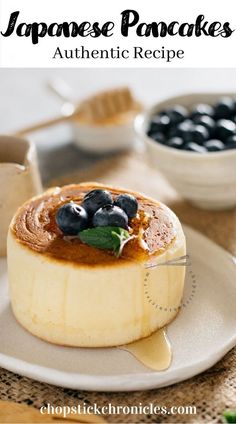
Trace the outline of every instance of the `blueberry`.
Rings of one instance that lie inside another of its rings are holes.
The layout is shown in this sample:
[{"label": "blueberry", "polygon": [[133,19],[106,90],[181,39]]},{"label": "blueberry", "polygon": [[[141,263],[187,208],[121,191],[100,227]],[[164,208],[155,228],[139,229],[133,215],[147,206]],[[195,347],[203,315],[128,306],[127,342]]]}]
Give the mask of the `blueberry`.
[{"label": "blueberry", "polygon": [[112,204],[113,202],[112,197],[109,191],[100,189],[94,189],[85,195],[83,200],[82,205],[90,216],[94,214],[99,208],[108,204]]},{"label": "blueberry", "polygon": [[178,124],[185,120],[188,114],[187,110],[182,106],[180,105],[176,105],[171,108],[167,110],[166,111],[167,116],[170,118],[170,121],[172,125],[174,124]]},{"label": "blueberry", "polygon": [[138,204],[137,199],[133,196],[129,194],[122,194],[118,196],[115,201],[114,204],[120,208],[126,213],[129,218],[131,218],[135,217],[138,209]]},{"label": "blueberry", "polygon": [[193,124],[192,120],[188,119],[186,119],[186,120],[179,124],[177,128],[181,131],[185,131],[191,129]]},{"label": "blueberry", "polygon": [[95,227],[106,226],[115,226],[127,229],[128,227],[128,217],[126,213],[119,207],[114,205],[106,205],[97,210],[93,217],[93,224]]},{"label": "blueberry", "polygon": [[213,117],[214,115],[214,108],[210,105],[202,103],[203,104],[198,104],[194,106],[191,113],[191,117],[194,118],[197,116],[207,115],[208,116]]},{"label": "blueberry", "polygon": [[225,145],[225,149],[231,149],[236,148],[236,135],[234,135],[230,137],[226,140]]},{"label": "blueberry", "polygon": [[207,151],[207,149],[205,147],[198,144],[194,142],[190,142],[185,145],[185,150],[197,153],[206,153]]},{"label": "blueberry", "polygon": [[75,203],[71,202],[66,204],[65,204],[58,209],[55,219],[58,226],[62,232],[66,235],[77,235],[81,231],[87,228],[88,224],[88,215],[85,209],[81,206]]},{"label": "blueberry", "polygon": [[184,143],[183,139],[180,137],[173,137],[169,139],[168,139],[166,144],[167,146],[175,148],[180,149],[183,147]]},{"label": "blueberry", "polygon": [[213,152],[220,151],[224,150],[225,146],[223,142],[220,140],[214,139],[210,139],[205,142],[204,145],[209,152]]},{"label": "blueberry", "polygon": [[215,118],[218,119],[229,119],[234,112],[234,102],[232,98],[228,97],[223,97],[225,98],[221,98],[219,102],[215,105]]},{"label": "blueberry", "polygon": [[168,131],[170,123],[170,118],[166,115],[159,116],[161,115],[155,115],[157,116],[153,116],[151,121],[149,130],[148,131],[148,135],[152,135],[154,133],[158,132],[165,133]]},{"label": "blueberry", "polygon": [[202,125],[195,125],[190,131],[190,135],[191,141],[193,141],[195,143],[201,144],[209,138],[209,133],[206,127]]},{"label": "blueberry", "polygon": [[231,117],[231,119],[235,124],[236,122],[236,115],[235,115]]},{"label": "blueberry", "polygon": [[153,116],[166,116],[166,110],[160,110],[162,111],[157,111],[159,112],[155,115]]},{"label": "blueberry", "polygon": [[189,141],[189,135],[190,129],[191,129],[193,124],[191,120],[187,119],[176,126],[174,126],[169,130],[168,137],[169,139],[175,137],[179,137],[183,138],[184,141]]},{"label": "blueberry", "polygon": [[216,122],[216,136],[223,141],[224,141],[235,134],[236,132],[236,124],[232,121],[230,120],[222,119]]},{"label": "blueberry", "polygon": [[213,136],[215,128],[215,122],[210,116],[204,115],[198,115],[193,118],[194,123],[197,124],[204,126],[208,131],[210,136]]},{"label": "blueberry", "polygon": [[163,133],[157,132],[152,134],[151,133],[151,138],[158,142],[162,144],[165,144],[165,137]]},{"label": "blueberry", "polygon": [[168,140],[170,138],[176,137],[180,137],[181,136],[180,131],[178,128],[178,126],[171,126],[169,130],[167,136]]}]

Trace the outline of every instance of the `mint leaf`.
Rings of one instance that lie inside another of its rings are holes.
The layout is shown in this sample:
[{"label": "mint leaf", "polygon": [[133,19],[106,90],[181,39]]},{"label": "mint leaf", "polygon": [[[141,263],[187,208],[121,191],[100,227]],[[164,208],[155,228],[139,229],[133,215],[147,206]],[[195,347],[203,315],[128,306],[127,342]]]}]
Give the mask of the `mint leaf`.
[{"label": "mint leaf", "polygon": [[108,250],[112,250],[116,256],[120,256],[122,252],[124,246],[132,237],[130,236],[128,231],[122,228],[118,227],[110,226],[105,227],[97,227],[84,230],[79,233],[79,237],[82,242],[96,248]]},{"label": "mint leaf", "polygon": [[223,417],[224,417],[226,423],[236,423],[236,409],[234,410],[227,410],[223,413]]},{"label": "mint leaf", "polygon": [[[128,231],[125,230],[121,228],[118,229],[122,231],[117,232],[113,231],[112,230],[112,235],[114,240],[117,245],[113,250],[115,255],[118,257],[121,255],[123,249],[125,244],[131,239],[134,237],[129,235]],[[128,233],[128,237],[127,235]]]}]

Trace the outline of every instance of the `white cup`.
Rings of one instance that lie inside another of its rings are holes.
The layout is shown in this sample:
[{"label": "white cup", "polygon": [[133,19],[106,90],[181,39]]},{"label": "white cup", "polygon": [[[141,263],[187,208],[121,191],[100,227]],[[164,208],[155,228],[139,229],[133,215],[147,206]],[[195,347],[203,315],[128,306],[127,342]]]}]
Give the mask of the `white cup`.
[{"label": "white cup", "polygon": [[86,151],[93,153],[107,153],[115,151],[123,150],[132,148],[134,144],[135,140],[135,136],[134,123],[135,118],[134,114],[130,114],[125,118],[113,123],[102,125],[91,125],[85,122],[77,121],[72,122],[72,127],[74,135],[74,142],[77,146]]}]

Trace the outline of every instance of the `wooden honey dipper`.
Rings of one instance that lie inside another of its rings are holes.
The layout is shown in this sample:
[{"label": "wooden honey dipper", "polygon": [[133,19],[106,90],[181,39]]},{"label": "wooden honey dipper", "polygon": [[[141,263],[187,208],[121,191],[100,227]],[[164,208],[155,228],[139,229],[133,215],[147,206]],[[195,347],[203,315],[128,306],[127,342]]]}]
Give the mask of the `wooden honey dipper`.
[{"label": "wooden honey dipper", "polygon": [[106,120],[110,120],[122,114],[131,113],[129,112],[138,113],[141,109],[141,104],[135,100],[129,88],[127,87],[119,87],[121,88],[112,89],[100,92],[84,100],[78,105],[73,108],[72,103],[70,110],[63,115],[49,120],[47,120],[19,130],[14,133],[15,136],[22,136],[26,134],[58,124],[70,121],[81,119],[91,125],[96,124],[102,125]]}]

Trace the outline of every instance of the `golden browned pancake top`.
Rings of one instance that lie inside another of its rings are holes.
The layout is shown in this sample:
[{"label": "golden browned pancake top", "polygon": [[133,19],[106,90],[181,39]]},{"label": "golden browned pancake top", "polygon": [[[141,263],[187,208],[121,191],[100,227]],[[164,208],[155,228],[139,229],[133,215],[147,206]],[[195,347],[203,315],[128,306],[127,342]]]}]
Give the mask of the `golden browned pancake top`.
[{"label": "golden browned pancake top", "polygon": [[[161,204],[138,193],[127,190],[114,188],[94,183],[86,183],[88,184],[70,185],[46,191],[43,195],[35,198],[24,204],[19,210],[16,216],[11,230],[19,242],[23,244],[32,250],[62,261],[68,261],[76,264],[93,266],[98,265],[115,264],[129,260],[142,261],[154,254],[158,254],[168,247],[174,239],[176,235],[176,231],[173,224],[173,219],[168,208]],[[94,248],[83,243],[77,238],[65,237],[57,226],[55,220],[55,216],[56,212],[60,206],[72,200],[80,204],[85,194],[95,188],[103,188],[109,190],[114,198],[121,193],[131,193],[137,198],[139,206],[137,217],[130,221],[131,232],[135,235],[140,234],[140,229],[143,234],[144,246],[148,247],[148,250],[142,247],[138,238],[129,241],[125,246],[121,258],[116,258],[111,251]]]}]

